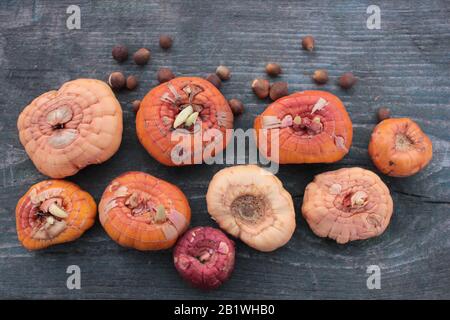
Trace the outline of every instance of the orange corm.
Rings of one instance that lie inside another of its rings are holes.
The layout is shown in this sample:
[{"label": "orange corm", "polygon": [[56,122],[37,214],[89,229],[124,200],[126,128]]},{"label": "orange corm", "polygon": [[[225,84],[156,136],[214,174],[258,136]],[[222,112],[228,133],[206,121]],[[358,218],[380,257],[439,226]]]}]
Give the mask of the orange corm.
[{"label": "orange corm", "polygon": [[93,79],[76,79],[65,83],[57,90],[51,90],[34,99],[21,113],[18,118],[17,124],[20,140],[31,160],[40,172],[54,179],[61,179],[75,174],[84,167],[93,164],[100,164],[113,156],[121,144],[123,127],[121,106],[110,87],[102,81]]},{"label": "orange corm", "polygon": [[[308,163],[329,163],[341,160],[348,152],[352,142],[352,122],[341,100],[333,94],[323,91],[316,91],[312,90],[295,93],[277,100],[268,106],[264,112],[255,119],[254,125],[258,147],[262,155],[271,160],[283,164]],[[273,143],[278,137],[278,144]],[[274,150],[274,145],[279,147]],[[276,134],[279,136],[271,136]]]},{"label": "orange corm", "polygon": [[88,193],[79,188],[76,184],[62,180],[45,180],[32,186],[18,202],[16,209],[16,224],[18,237],[23,246],[30,250],[42,249],[57,244],[72,241],[78,238],[88,229],[94,224],[97,210],[95,201]]},{"label": "orange corm", "polygon": [[432,158],[432,143],[430,139],[421,129],[417,123],[408,118],[391,118],[381,122],[374,128],[369,145],[368,150],[370,156],[373,162],[378,169],[385,174],[396,177],[407,177],[416,174],[428,165]]},{"label": "orange corm", "polygon": [[227,101],[217,88],[208,81],[197,77],[179,77],[157,86],[148,93],[141,103],[136,119],[136,129],[139,140],[148,152],[157,160],[163,164],[170,166],[184,165],[200,163],[215,156],[225,148],[230,138],[226,133],[227,129],[233,128],[233,115]]},{"label": "orange corm", "polygon": [[141,250],[157,250],[170,248],[174,245],[177,239],[187,228],[190,222],[191,212],[188,200],[180,189],[174,185],[143,172],[127,172],[113,180],[106,188],[99,204],[99,215],[101,224],[112,239],[124,247],[129,247]]}]

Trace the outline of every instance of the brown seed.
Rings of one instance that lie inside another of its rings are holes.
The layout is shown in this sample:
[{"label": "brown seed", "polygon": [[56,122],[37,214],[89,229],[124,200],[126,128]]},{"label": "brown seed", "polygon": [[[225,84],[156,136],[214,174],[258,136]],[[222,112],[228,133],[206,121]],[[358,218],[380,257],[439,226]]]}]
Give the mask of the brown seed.
[{"label": "brown seed", "polygon": [[276,82],[271,85],[269,94],[271,99],[274,101],[280,98],[288,95],[288,84],[285,82]]},{"label": "brown seed", "polygon": [[170,48],[172,48],[171,47],[173,43],[173,39],[168,35],[161,35],[159,41],[159,43],[160,47],[166,50]]},{"label": "brown seed", "polygon": [[120,72],[114,72],[112,73],[111,73],[108,79],[108,83],[112,89],[119,90],[121,89],[125,86],[126,80],[124,75]]},{"label": "brown seed", "polygon": [[132,90],[134,90],[138,85],[138,80],[135,76],[131,75],[127,77],[126,81],[126,85],[127,89]]},{"label": "brown seed", "polygon": [[142,48],[140,49],[134,53],[133,58],[134,62],[138,65],[146,65],[149,60],[151,56],[151,54],[149,50],[145,48]]},{"label": "brown seed", "polygon": [[302,45],[303,49],[309,51],[313,51],[315,42],[314,38],[312,36],[308,35],[309,36],[305,36],[302,40]]},{"label": "brown seed", "polygon": [[225,66],[221,65],[219,66],[218,66],[216,70],[216,74],[221,80],[225,81],[230,79],[231,77],[231,72],[229,68]]},{"label": "brown seed", "polygon": [[175,76],[171,70],[170,68],[162,67],[164,68],[160,68],[157,73],[157,78],[160,84],[161,83],[167,82],[175,78]]},{"label": "brown seed", "polygon": [[139,100],[134,100],[132,103],[132,107],[134,112],[137,113],[140,107],[140,105],[141,101]]},{"label": "brown seed", "polygon": [[385,107],[382,107],[378,109],[377,113],[379,122],[380,122],[386,119],[390,118],[390,109]]},{"label": "brown seed", "polygon": [[314,81],[318,84],[323,84],[327,83],[329,78],[328,77],[328,73],[326,70],[322,69],[319,69],[315,71],[312,77]]},{"label": "brown seed", "polygon": [[270,85],[269,81],[265,79],[257,78],[258,79],[254,79],[251,86],[252,86],[253,91],[258,98],[263,99],[267,97],[269,95]]},{"label": "brown seed", "polygon": [[221,79],[215,74],[209,74],[205,79],[212,83],[216,88],[220,88],[221,84]]},{"label": "brown seed", "polygon": [[349,89],[356,83],[357,79],[351,72],[346,72],[348,73],[345,73],[339,78],[338,83],[341,88],[345,89]]},{"label": "brown seed", "polygon": [[228,101],[231,109],[232,109],[233,114],[237,116],[238,115],[242,114],[244,111],[244,106],[242,102],[240,100],[236,99],[233,98]]},{"label": "brown seed", "polygon": [[275,63],[268,63],[265,68],[266,72],[269,76],[275,77],[281,74],[282,72],[281,66],[279,64]]},{"label": "brown seed", "polygon": [[126,46],[122,45],[117,45],[113,47],[112,51],[112,55],[114,59],[118,62],[122,62],[126,60],[128,57],[128,50]]}]

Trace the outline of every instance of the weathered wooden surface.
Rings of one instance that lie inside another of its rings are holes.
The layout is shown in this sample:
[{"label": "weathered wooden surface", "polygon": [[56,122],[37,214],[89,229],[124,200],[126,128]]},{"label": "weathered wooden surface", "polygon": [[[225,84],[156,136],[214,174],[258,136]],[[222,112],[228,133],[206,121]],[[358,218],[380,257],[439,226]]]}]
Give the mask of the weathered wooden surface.
[{"label": "weathered wooden surface", "polygon": [[[73,1],[37,1],[1,1],[0,6],[0,202],[0,298],[286,298],[290,299],[339,298],[450,298],[450,140],[450,3],[446,1],[378,1],[381,11],[381,30],[367,30],[366,25],[368,1],[221,1],[75,1],[81,8],[81,30],[66,30],[66,9]],[[105,79],[110,71],[119,70],[138,75],[141,80],[139,90],[117,94],[124,110],[124,133],[122,147],[108,163],[87,168],[70,179],[91,193],[98,200],[105,186],[117,175],[128,170],[142,170],[179,185],[189,198],[193,211],[192,225],[215,225],[206,212],[205,195],[209,180],[221,166],[202,166],[179,168],[164,167],[152,159],[137,141],[130,101],[141,97],[156,84],[155,71],[159,66],[169,66],[179,75],[206,75],[221,63],[231,66],[233,79],[223,85],[223,94],[244,100],[247,110],[235,123],[236,128],[250,128],[254,118],[269,103],[255,98],[250,89],[251,79],[263,75],[264,64],[270,60],[281,63],[285,72],[280,79],[288,81],[291,91],[316,88],[308,76],[317,68],[329,69],[331,82],[322,88],[338,95],[347,107],[354,124],[354,141],[349,155],[337,165],[282,165],[278,175],[295,198],[298,228],[289,244],[273,253],[259,253],[237,241],[237,263],[232,279],[216,292],[205,293],[191,288],[180,279],[173,266],[170,252],[144,253],[121,248],[109,239],[98,223],[78,241],[39,252],[26,252],[16,238],[14,211],[17,200],[31,185],[45,178],[37,172],[18,140],[16,122],[19,113],[32,98],[71,79],[82,77]],[[414,177],[403,179],[382,177],[391,189],[395,205],[395,212],[388,230],[378,238],[342,246],[314,236],[299,212],[305,186],[317,173],[346,166],[360,166],[374,170],[367,153],[368,138],[375,123],[375,110],[380,106],[390,106],[395,115],[411,117],[421,125],[434,143],[434,159],[427,169]],[[129,61],[119,66],[110,58],[110,50],[115,43],[125,43],[133,50],[146,46],[152,49],[153,57],[150,64],[142,68]],[[351,69],[360,79],[354,90],[345,93],[335,85],[336,76]],[[66,289],[66,267],[72,264],[79,265],[82,271],[82,290]],[[382,274],[380,290],[368,290],[366,268],[373,264],[380,265]],[[305,34],[314,34],[318,49],[310,55],[299,49],[300,37]],[[161,33],[169,33],[176,39],[169,53],[158,48],[157,39]]]}]

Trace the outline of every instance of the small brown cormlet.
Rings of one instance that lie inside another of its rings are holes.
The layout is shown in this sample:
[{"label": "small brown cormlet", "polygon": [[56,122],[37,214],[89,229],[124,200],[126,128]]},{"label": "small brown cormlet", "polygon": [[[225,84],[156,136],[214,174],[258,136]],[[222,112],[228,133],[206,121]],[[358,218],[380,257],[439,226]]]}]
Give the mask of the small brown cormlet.
[{"label": "small brown cormlet", "polygon": [[125,87],[126,81],[126,79],[122,72],[114,72],[112,73],[111,73],[107,81],[111,88],[116,89],[114,90],[119,90]]},{"label": "small brown cormlet", "polygon": [[127,77],[126,81],[126,85],[127,89],[132,90],[134,90],[138,85],[138,81],[136,77],[132,75],[131,75]]},{"label": "small brown cormlet", "polygon": [[269,95],[270,85],[269,81],[265,79],[258,78],[252,81],[252,89],[255,94],[258,98],[263,99],[267,97]]},{"label": "small brown cormlet", "polygon": [[275,77],[281,74],[282,73],[282,69],[280,65],[276,63],[270,62],[272,63],[268,63],[265,68],[267,74],[272,77]]},{"label": "small brown cormlet", "polygon": [[348,72],[346,73],[345,73],[339,78],[338,83],[340,87],[347,90],[354,86],[357,81],[357,79],[353,74],[352,72]]},{"label": "small brown cormlet", "polygon": [[226,81],[230,79],[231,77],[231,72],[229,68],[225,66],[221,65],[216,69],[216,74],[221,80]]},{"label": "small brown cormlet", "polygon": [[221,79],[215,74],[209,74],[205,79],[211,83],[217,88],[219,89],[221,86]]},{"label": "small brown cormlet", "polygon": [[288,86],[287,82],[276,82],[271,85],[269,94],[271,99],[274,101],[280,98],[288,95]]},{"label": "small brown cormlet", "polygon": [[328,73],[326,70],[322,69],[319,69],[315,71],[312,77],[314,81],[318,84],[324,84],[328,82],[329,76],[328,78]]},{"label": "small brown cormlet", "polygon": [[149,50],[145,48],[142,48],[140,49],[134,53],[133,58],[134,62],[138,65],[143,65],[147,64],[151,56],[151,54]]},{"label": "small brown cormlet", "polygon": [[303,49],[312,52],[314,48],[315,42],[314,38],[312,36],[308,35],[309,36],[305,36],[302,40],[302,45]]},{"label": "small brown cormlet", "polygon": [[168,68],[162,67],[164,68],[160,68],[157,73],[157,78],[160,84],[171,80],[175,78],[175,76],[171,70],[172,69]]},{"label": "small brown cormlet", "polygon": [[170,48],[172,48],[171,47],[173,43],[173,39],[168,35],[161,35],[159,40],[159,44],[161,48],[166,50]]},{"label": "small brown cormlet", "polygon": [[132,106],[134,113],[137,113],[140,107],[140,105],[141,101],[139,100],[135,100],[132,102]]},{"label": "small brown cormlet", "polygon": [[378,109],[377,114],[379,122],[380,122],[386,119],[390,118],[390,109],[385,107],[382,107]]},{"label": "small brown cormlet", "polygon": [[122,62],[128,59],[128,50],[126,46],[122,45],[117,45],[113,47],[112,51],[112,55],[114,59],[118,62]]},{"label": "small brown cormlet", "polygon": [[228,101],[231,109],[234,115],[237,115],[235,116],[242,114],[244,111],[244,106],[242,102],[240,100],[236,99],[233,98]]}]

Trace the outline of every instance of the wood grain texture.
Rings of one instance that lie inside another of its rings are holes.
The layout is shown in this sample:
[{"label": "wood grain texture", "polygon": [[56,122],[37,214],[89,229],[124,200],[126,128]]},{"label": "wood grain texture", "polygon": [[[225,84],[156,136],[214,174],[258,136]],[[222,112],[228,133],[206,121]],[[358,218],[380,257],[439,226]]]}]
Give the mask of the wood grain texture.
[{"label": "wood grain texture", "polygon": [[[450,298],[450,122],[450,3],[446,1],[378,1],[381,11],[381,30],[368,30],[366,8],[372,1],[221,1],[118,1],[75,1],[81,8],[81,30],[66,30],[66,9],[73,1],[37,1],[1,1],[0,7],[0,202],[0,298],[120,298],[131,299],[176,298],[208,299],[221,298],[351,299],[368,298]],[[178,185],[188,196],[193,212],[192,225],[215,225],[206,211],[205,194],[209,181],[221,165],[172,168],[161,166],[147,154],[136,138],[131,101],[141,97],[156,84],[156,70],[162,66],[170,66],[177,75],[204,75],[214,71],[217,65],[224,64],[232,68],[232,79],[223,85],[222,91],[227,98],[239,98],[246,104],[246,113],[235,121],[235,128],[250,128],[254,118],[270,102],[258,100],[251,92],[250,82],[264,73],[264,66],[269,60],[281,63],[284,72],[280,79],[289,82],[290,92],[318,88],[309,77],[316,68],[327,68],[332,81],[320,88],[336,94],[344,101],[354,124],[354,141],[348,156],[339,163],[331,165],[287,165],[281,167],[278,175],[295,199],[298,227],[291,241],[283,248],[272,253],[259,253],[237,241],[237,259],[235,271],[230,281],[215,292],[204,292],[193,289],[181,281],[172,264],[171,252],[144,253],[121,248],[109,239],[98,223],[78,241],[39,252],[27,252],[18,242],[15,229],[14,211],[17,200],[31,185],[45,178],[37,172],[18,140],[16,121],[20,112],[34,97],[71,79],[86,77],[105,79],[111,71],[120,70],[140,77],[140,86],[136,91],[118,93],[124,112],[124,134],[121,148],[113,158],[102,165],[88,167],[69,179],[91,193],[98,202],[105,186],[115,177],[126,170],[142,170]],[[392,221],[386,232],[378,238],[342,246],[317,237],[310,231],[300,213],[303,191],[316,173],[348,166],[359,166],[373,170],[367,151],[370,134],[376,122],[375,110],[381,106],[390,106],[395,116],[412,117],[433,140],[434,157],[430,165],[416,176],[404,179],[382,177],[392,191],[395,209]],[[141,47],[150,47],[153,56],[149,65],[140,68],[129,61],[119,65],[111,59],[111,48],[118,43],[124,43],[133,51]],[[82,272],[82,290],[66,289],[66,267],[72,264],[80,265]],[[368,290],[366,268],[374,263],[382,267],[381,290]],[[340,74],[351,69],[358,77],[359,83],[347,93],[334,84]],[[300,38],[311,33],[316,39],[316,50],[310,55],[300,49]],[[173,34],[175,46],[166,53],[157,46],[160,33]]]}]

